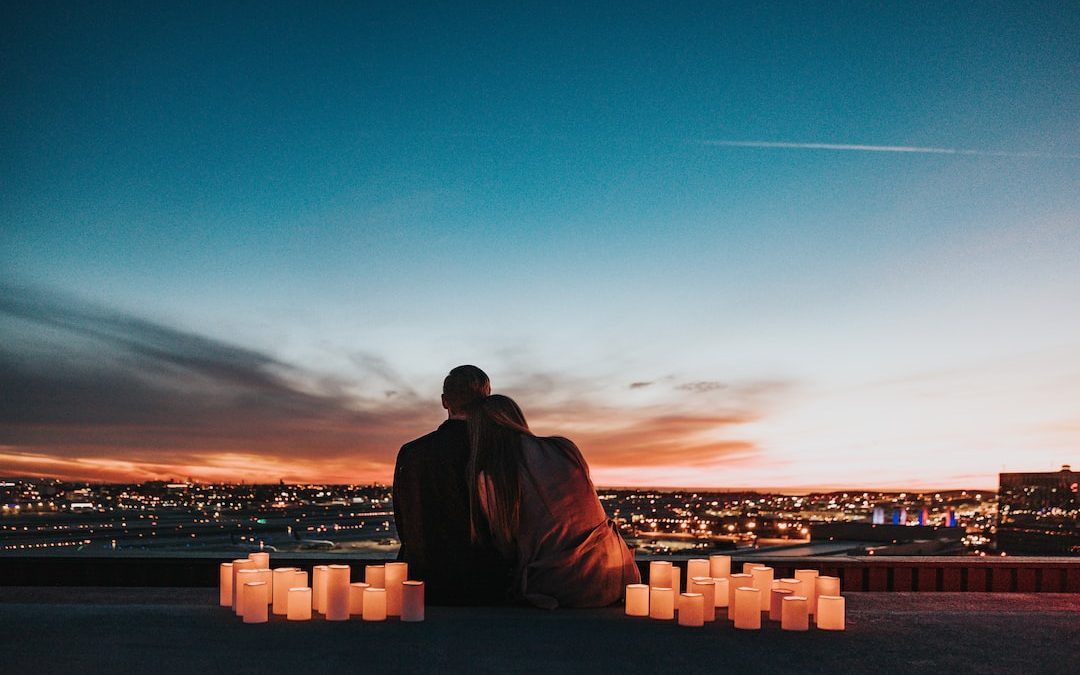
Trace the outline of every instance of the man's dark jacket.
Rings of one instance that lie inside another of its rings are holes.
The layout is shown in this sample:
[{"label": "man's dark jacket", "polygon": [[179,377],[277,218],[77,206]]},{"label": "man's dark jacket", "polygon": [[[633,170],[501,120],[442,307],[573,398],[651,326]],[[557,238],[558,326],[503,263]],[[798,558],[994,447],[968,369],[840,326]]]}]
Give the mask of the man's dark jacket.
[{"label": "man's dark jacket", "polygon": [[449,419],[433,432],[406,444],[399,451],[394,475],[393,496],[396,526],[401,543],[398,559],[409,563],[409,578],[424,580],[426,601],[432,604],[490,604],[505,601],[510,564],[501,560],[492,548],[472,543],[467,472],[469,453],[466,421]]}]

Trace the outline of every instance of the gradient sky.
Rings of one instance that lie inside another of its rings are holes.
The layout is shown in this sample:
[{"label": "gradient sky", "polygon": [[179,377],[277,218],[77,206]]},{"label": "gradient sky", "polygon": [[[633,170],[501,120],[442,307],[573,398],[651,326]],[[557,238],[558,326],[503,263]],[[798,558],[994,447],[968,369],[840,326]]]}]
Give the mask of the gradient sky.
[{"label": "gradient sky", "polygon": [[2,3],[0,20],[0,473],[111,480],[190,476],[198,480],[389,480],[397,447],[440,423],[440,378],[455,364],[475,363],[522,405],[535,431],[575,439],[601,484],[738,487],[994,487],[999,470],[1049,470],[1080,461],[1080,16],[1076,3],[548,3]]}]

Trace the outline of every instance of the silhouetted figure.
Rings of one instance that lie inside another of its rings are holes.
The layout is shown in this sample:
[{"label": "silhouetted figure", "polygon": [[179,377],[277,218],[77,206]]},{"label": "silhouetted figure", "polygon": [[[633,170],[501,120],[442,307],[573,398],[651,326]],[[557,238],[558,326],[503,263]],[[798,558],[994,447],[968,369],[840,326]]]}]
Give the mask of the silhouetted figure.
[{"label": "silhouetted figure", "polygon": [[476,366],[466,365],[452,369],[443,383],[442,405],[448,412],[448,419],[433,432],[406,444],[399,451],[394,475],[393,496],[396,525],[401,543],[398,559],[409,563],[409,578],[424,580],[426,600],[432,604],[488,604],[505,602],[509,567],[490,544],[473,541],[470,529],[470,505],[467,469],[470,454],[465,421],[469,407],[489,393],[490,385],[487,375]]},{"label": "silhouetted figure", "polygon": [[639,583],[640,576],[630,551],[601,506],[581,452],[570,440],[559,437],[538,438],[530,431],[520,407],[507,396],[495,395],[482,399],[471,412],[468,422],[470,443],[473,452],[470,470],[473,530],[479,542],[491,542],[513,565],[510,596],[544,608],[606,606],[620,599],[627,583]]}]

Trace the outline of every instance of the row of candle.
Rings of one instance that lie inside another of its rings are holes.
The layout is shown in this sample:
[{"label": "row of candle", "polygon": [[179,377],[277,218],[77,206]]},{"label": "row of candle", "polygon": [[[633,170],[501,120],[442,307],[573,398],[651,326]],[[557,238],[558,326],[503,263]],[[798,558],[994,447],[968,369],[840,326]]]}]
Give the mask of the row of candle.
[{"label": "row of candle", "polygon": [[312,585],[308,586],[308,573],[298,568],[269,568],[269,553],[251,553],[248,558],[221,563],[219,573],[219,605],[232,608],[247,623],[263,623],[268,621],[270,612],[295,621],[311,620],[313,611],[323,614],[329,621],[344,621],[357,614],[365,621],[383,621],[389,616],[399,616],[402,621],[424,621],[424,582],[407,580],[407,563],[399,562],[365,566],[365,582],[352,583],[350,565],[318,565],[313,568]]},{"label": "row of candle", "polygon": [[681,592],[681,569],[666,561],[650,561],[649,584],[631,584],[626,587],[626,614],[633,616],[646,616],[663,620],[673,620],[677,609],[680,626],[700,626],[709,621],[715,621],[716,608],[725,608],[735,627],[741,629],[760,629],[762,613],[767,613],[771,621],[780,621],[782,630],[808,631],[810,615],[816,616],[816,627],[826,630],[845,630],[845,600],[840,594],[840,578],[820,575],[817,570],[796,570],[794,579],[774,579],[774,571],[771,567],[745,562],[742,573],[730,574],[730,556],[714,555],[707,559],[689,560],[687,566],[687,592]]}]

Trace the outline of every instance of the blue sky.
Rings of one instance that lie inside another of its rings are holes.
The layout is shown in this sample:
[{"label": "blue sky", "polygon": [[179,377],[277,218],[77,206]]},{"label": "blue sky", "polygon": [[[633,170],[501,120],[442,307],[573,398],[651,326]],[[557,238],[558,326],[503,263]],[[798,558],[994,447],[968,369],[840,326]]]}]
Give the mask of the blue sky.
[{"label": "blue sky", "polygon": [[[96,475],[133,470],[125,462],[221,478],[245,462],[266,477],[386,478],[397,445],[438,422],[437,383],[451,366],[470,361],[490,371],[495,387],[516,396],[538,430],[578,439],[600,482],[787,486],[841,484],[991,486],[999,469],[1050,469],[1077,458],[1080,416],[1061,403],[1080,392],[1080,153],[1080,11],[1063,2],[940,7],[938,3],[721,4],[659,3],[415,4],[7,3],[1,12],[0,268],[9,302],[0,322],[12,400],[55,402],[55,363],[84,364],[108,352],[115,372],[143,381],[159,367],[131,357],[131,341],[111,342],[60,315],[139,320],[157,351],[161,328],[200,342],[224,369],[239,349],[259,355],[243,362],[326,404],[338,434],[330,442],[298,422],[281,431],[303,460],[266,448],[258,465],[260,419],[224,431],[206,420],[196,443],[189,428],[124,420],[121,441],[93,423],[44,435],[29,403],[0,424],[0,470]],[[166,413],[172,396],[245,397],[207,375],[181,370],[152,383]],[[716,141],[959,149],[972,154],[725,145]],[[355,414],[376,416],[354,430]]]}]

